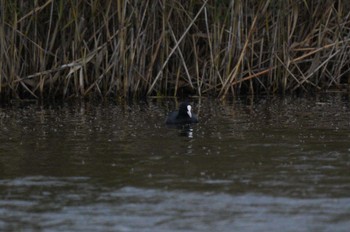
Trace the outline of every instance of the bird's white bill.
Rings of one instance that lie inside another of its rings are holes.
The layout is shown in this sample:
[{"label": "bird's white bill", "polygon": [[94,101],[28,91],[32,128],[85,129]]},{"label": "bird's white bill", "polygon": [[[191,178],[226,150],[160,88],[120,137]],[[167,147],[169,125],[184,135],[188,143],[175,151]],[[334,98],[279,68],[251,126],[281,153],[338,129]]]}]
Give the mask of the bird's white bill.
[{"label": "bird's white bill", "polygon": [[187,108],[187,114],[188,114],[190,118],[192,118],[191,105],[188,105]]}]

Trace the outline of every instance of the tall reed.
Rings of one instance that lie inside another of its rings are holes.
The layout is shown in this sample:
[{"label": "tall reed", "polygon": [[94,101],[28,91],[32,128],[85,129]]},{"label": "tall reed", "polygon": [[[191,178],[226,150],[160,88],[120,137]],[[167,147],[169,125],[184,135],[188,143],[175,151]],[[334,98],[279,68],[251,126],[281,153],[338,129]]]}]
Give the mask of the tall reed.
[{"label": "tall reed", "polygon": [[10,1],[0,0],[0,92],[1,100],[12,98],[67,98],[77,96],[99,96],[136,97],[148,95],[177,95],[180,88],[191,88],[199,95],[212,95],[224,98],[229,95],[240,93],[271,93],[292,92],[301,90],[305,92],[332,89],[341,89],[349,85],[350,53],[350,6],[345,1],[265,0],[242,1],[219,0],[158,1],[146,0],[72,0],[68,1],[60,0]]}]

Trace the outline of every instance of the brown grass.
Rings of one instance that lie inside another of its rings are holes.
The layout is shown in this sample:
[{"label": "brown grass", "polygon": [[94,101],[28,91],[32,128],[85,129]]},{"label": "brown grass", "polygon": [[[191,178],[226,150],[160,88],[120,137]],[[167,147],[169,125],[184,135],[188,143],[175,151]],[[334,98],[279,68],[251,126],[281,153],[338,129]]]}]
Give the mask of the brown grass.
[{"label": "brown grass", "polygon": [[265,0],[246,1],[210,0],[194,1],[111,0],[71,0],[5,1],[0,2],[0,24],[0,95],[2,100],[13,98],[66,98],[78,96],[98,96],[137,97],[151,95],[177,95],[182,87],[191,88],[199,95],[213,95],[223,98],[233,94],[282,93],[300,91],[308,92],[347,88],[349,83],[350,55],[350,6],[345,1]]}]

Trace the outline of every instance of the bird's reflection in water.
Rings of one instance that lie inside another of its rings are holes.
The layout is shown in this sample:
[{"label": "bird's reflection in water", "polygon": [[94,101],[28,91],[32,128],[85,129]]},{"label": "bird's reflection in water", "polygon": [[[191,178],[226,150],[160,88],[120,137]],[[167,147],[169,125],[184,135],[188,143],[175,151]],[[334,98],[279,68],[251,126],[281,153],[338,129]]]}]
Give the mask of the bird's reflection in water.
[{"label": "bird's reflection in water", "polygon": [[184,124],[180,125],[167,125],[168,128],[170,128],[178,130],[179,134],[180,138],[181,137],[193,138],[194,134],[192,126],[189,124]]},{"label": "bird's reflection in water", "polygon": [[193,138],[193,129],[190,125],[186,124],[188,125],[184,125],[178,126],[179,131],[179,135],[183,137]]}]

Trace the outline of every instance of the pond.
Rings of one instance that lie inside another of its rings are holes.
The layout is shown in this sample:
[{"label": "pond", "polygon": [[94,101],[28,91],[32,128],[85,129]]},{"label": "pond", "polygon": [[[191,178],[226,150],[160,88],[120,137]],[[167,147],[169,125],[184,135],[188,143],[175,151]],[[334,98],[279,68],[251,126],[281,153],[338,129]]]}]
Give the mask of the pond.
[{"label": "pond", "polygon": [[174,100],[150,99],[146,102],[132,102],[127,104],[79,102],[45,106],[34,104],[17,104],[0,108],[0,231],[7,231],[283,231],[347,231],[350,226],[350,96],[337,94],[312,97],[267,97],[256,99],[245,98],[223,102],[211,99],[191,99],[194,112],[198,114],[200,123],[188,126],[170,127],[164,124],[167,113],[175,109],[177,104]]}]

